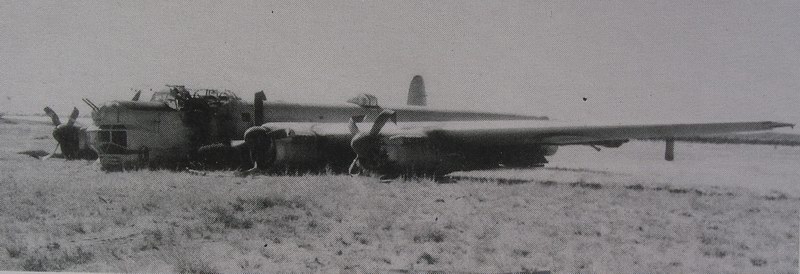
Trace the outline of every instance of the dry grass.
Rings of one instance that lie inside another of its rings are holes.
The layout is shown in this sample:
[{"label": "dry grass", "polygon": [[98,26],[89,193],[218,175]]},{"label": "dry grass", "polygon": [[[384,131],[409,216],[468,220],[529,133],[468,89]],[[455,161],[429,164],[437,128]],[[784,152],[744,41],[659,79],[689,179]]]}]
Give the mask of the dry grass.
[{"label": "dry grass", "polygon": [[585,181],[547,181],[461,180],[448,184],[438,184],[430,179],[407,179],[384,184],[375,179],[325,175],[233,177],[231,173],[221,172],[201,176],[165,171],[103,173],[90,162],[40,161],[16,154],[16,150],[47,148],[52,140],[32,138],[48,133],[50,127],[27,128],[4,124],[0,148],[0,224],[0,270],[135,272],[229,272],[375,270],[401,269],[492,272],[528,271],[545,269],[565,272],[794,272],[798,265],[798,231],[800,199],[780,192],[764,195],[733,188],[681,188],[649,185],[645,183],[614,184]]}]

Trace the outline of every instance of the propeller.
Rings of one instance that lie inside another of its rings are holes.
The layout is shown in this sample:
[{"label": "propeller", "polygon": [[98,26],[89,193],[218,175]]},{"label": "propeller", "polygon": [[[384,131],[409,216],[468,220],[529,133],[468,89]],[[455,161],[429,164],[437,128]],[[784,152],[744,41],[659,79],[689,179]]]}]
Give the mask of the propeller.
[{"label": "propeller", "polygon": [[389,110],[383,110],[376,119],[370,131],[366,132],[361,132],[355,124],[363,120],[364,116],[357,116],[351,117],[349,125],[353,137],[351,141],[351,147],[356,154],[356,158],[353,161],[348,171],[352,175],[360,174],[364,169],[371,170],[378,170],[383,164],[380,148],[381,143],[380,132],[386,122],[391,121],[396,124],[397,123],[396,112]]},{"label": "propeller", "polygon": [[249,160],[253,163],[253,167],[248,171],[253,171],[259,169],[259,163],[261,163],[261,167],[265,166],[264,160],[266,160],[266,153],[265,149],[269,149],[270,145],[267,141],[267,135],[270,131],[266,128],[261,126],[255,126],[247,129],[244,134],[244,141],[243,145],[249,153]]},{"label": "propeller", "polygon": [[246,174],[270,166],[274,160],[275,154],[274,140],[285,138],[292,134],[290,130],[282,129],[274,130],[261,126],[255,126],[247,129],[244,134],[244,141],[241,146],[248,152],[249,160],[253,163],[253,167],[243,172]]},{"label": "propeller", "polygon": [[249,155],[249,160],[255,165],[249,170],[245,172],[249,172],[256,171],[259,167],[259,163],[261,163],[261,167],[265,167],[267,163],[267,156],[271,154],[268,151],[272,146],[268,136],[270,129],[262,126],[264,113],[263,112],[263,103],[266,99],[265,92],[261,91],[254,94],[254,125],[246,130],[244,134],[244,142],[242,145]]},{"label": "propeller", "polygon": [[79,141],[80,129],[75,123],[79,114],[79,110],[74,107],[66,124],[62,124],[57,114],[49,107],[45,107],[44,112],[50,117],[52,122],[55,127],[52,134],[57,143],[56,147],[50,155],[45,158],[50,158],[60,146],[63,154],[66,159],[77,159],[79,152]]}]

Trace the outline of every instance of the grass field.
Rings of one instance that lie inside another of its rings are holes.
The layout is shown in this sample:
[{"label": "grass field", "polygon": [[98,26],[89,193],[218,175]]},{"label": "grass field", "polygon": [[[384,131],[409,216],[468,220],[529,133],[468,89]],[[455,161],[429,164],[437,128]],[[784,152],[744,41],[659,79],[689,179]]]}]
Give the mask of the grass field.
[{"label": "grass field", "polygon": [[[663,181],[664,173],[649,173],[603,166],[602,159],[618,160],[617,156],[587,155],[590,169],[582,169],[562,163],[572,155],[565,150],[565,159],[556,158],[549,169],[464,173],[462,178],[444,184],[425,179],[412,179],[383,183],[371,178],[328,175],[234,177],[231,172],[214,172],[204,176],[166,171],[101,172],[92,162],[55,160],[41,161],[16,153],[25,150],[52,150],[49,126],[20,123],[0,125],[0,259],[1,270],[144,272],[229,272],[375,270],[430,270],[496,272],[547,270],[562,272],[798,272],[798,232],[800,200],[794,191],[782,191],[780,183],[767,191],[727,184],[720,178],[698,178],[703,184],[691,184],[689,176],[667,177],[678,182]],[[702,172],[688,172],[692,176],[707,176]],[[741,180],[753,179],[744,175],[735,177]],[[689,171],[676,167],[678,173]]]}]

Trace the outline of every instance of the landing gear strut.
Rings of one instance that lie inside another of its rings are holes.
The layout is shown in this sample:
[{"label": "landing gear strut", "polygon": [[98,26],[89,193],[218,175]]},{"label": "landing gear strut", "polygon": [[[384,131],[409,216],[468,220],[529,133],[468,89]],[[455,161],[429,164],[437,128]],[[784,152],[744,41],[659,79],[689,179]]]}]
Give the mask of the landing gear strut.
[{"label": "landing gear strut", "polygon": [[666,161],[673,161],[674,159],[674,143],[675,143],[674,139],[666,139],[665,158]]}]

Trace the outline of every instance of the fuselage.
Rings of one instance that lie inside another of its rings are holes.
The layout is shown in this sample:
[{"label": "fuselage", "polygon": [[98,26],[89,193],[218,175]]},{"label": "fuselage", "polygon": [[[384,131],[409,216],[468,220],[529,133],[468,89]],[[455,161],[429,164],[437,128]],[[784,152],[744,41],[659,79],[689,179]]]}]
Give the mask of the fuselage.
[{"label": "fuselage", "polygon": [[[161,99],[148,102],[128,101],[110,101],[93,112],[94,126],[89,129],[90,143],[98,153],[101,164],[108,169],[129,166],[170,166],[186,162],[192,157],[192,153],[202,146],[216,144],[230,145],[232,140],[242,140],[245,130],[256,125],[254,104],[235,97],[196,96],[191,99],[193,103],[185,103],[181,106],[173,101]],[[501,113],[439,109],[411,106],[383,107],[348,104],[310,104],[275,102],[264,102],[263,107],[263,123],[290,122],[345,123],[353,116],[364,115],[366,121],[371,121],[385,108],[395,109],[399,121],[462,121],[485,120],[546,120],[546,117]]]}]

